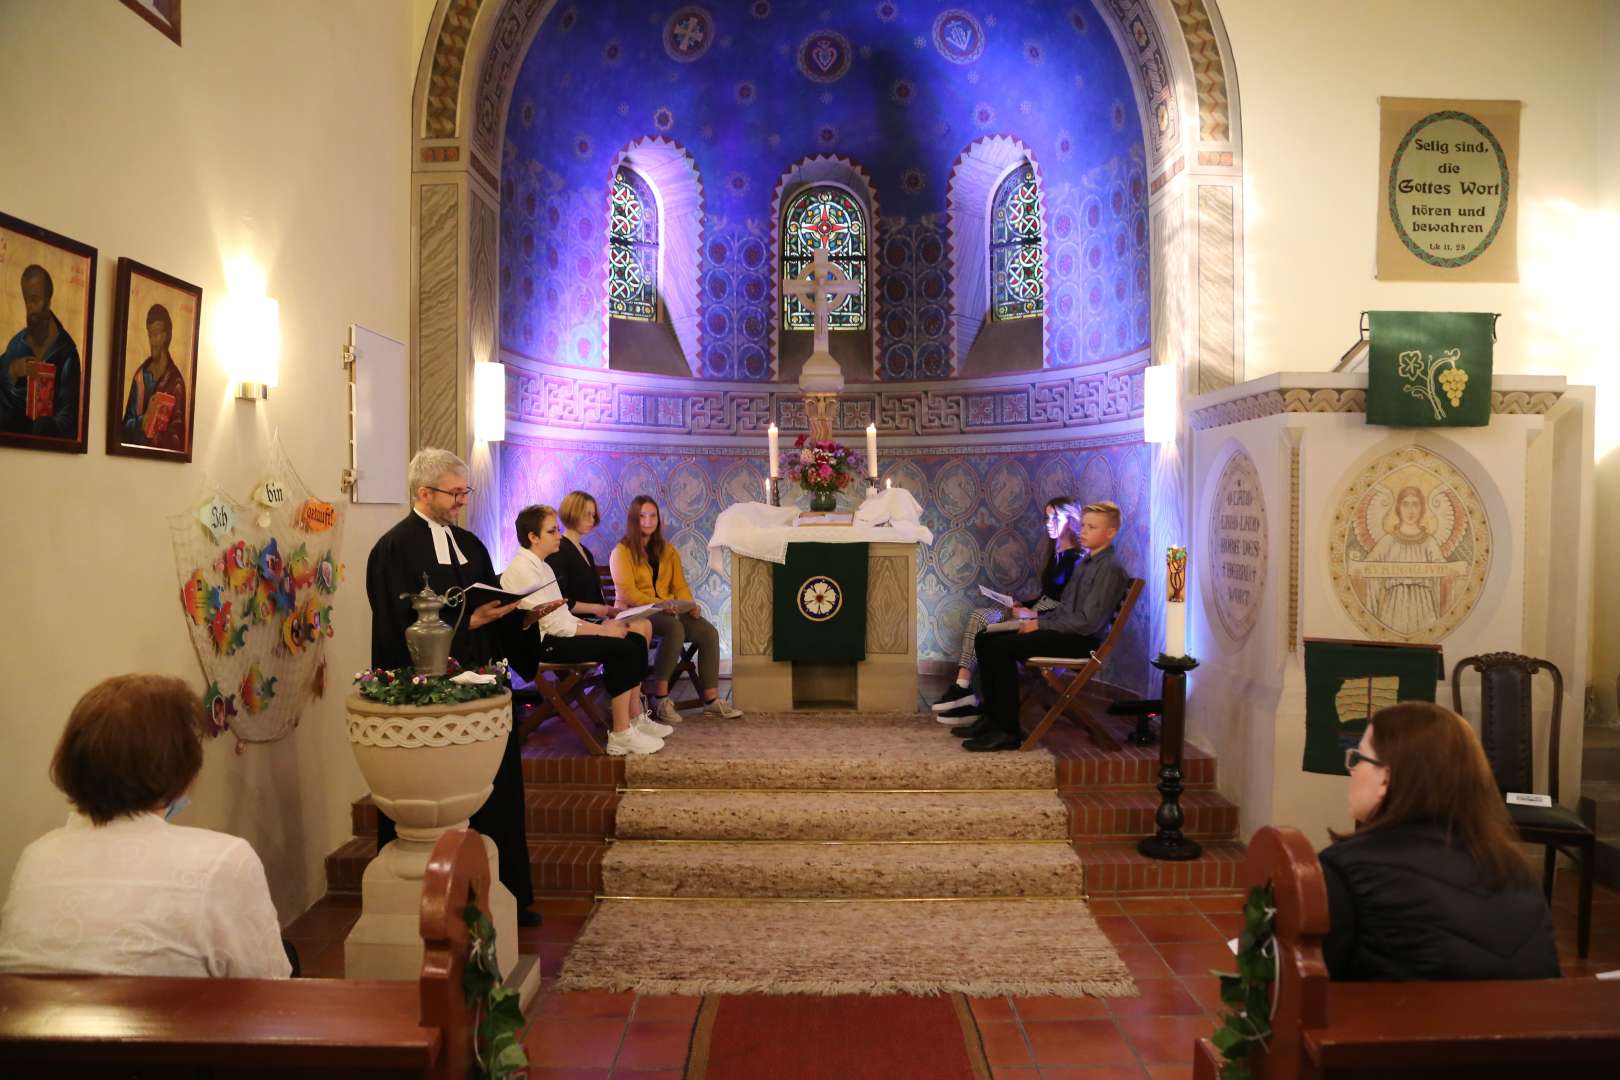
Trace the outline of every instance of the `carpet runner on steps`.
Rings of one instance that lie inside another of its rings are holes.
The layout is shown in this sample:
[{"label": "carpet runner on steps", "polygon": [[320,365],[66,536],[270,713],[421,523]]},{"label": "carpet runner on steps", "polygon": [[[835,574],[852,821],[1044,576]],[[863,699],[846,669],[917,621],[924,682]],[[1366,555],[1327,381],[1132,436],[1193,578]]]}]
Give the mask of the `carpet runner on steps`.
[{"label": "carpet runner on steps", "polygon": [[1082,865],[1068,842],[946,842],[921,844],[823,841],[655,843],[620,842],[614,844],[603,861],[604,895],[612,897],[764,897],[858,899],[864,898],[1045,897],[1080,898],[1083,894]]},{"label": "carpet runner on steps", "polygon": [[739,993],[877,994],[959,991],[971,994],[1131,995],[1136,992],[1128,971],[1088,912],[1082,864],[1067,840],[1067,809],[1057,795],[1053,759],[1047,753],[969,755],[931,717],[907,714],[799,713],[755,715],[744,721],[688,720],[658,755],[629,759],[614,841],[602,862],[604,898],[571,949],[558,986],[563,989],[601,988],[654,994]]},{"label": "carpet runner on steps", "polygon": [[619,841],[700,838],[735,840],[1068,840],[1068,810],[1051,789],[1037,790],[908,792],[827,790],[808,792],[762,791],[632,791],[624,795],[616,811],[615,834]]}]

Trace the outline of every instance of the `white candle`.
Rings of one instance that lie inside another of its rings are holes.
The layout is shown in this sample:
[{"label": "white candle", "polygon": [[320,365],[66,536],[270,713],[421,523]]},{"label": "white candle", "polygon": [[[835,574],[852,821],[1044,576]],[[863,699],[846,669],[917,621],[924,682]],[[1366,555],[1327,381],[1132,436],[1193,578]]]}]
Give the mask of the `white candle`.
[{"label": "white candle", "polygon": [[884,487],[885,485],[885,490],[892,489],[892,478],[885,478]]},{"label": "white candle", "polygon": [[764,501],[768,504],[770,501],[770,479],[766,479],[763,481],[764,493]]},{"label": "white candle", "polygon": [[770,462],[769,466],[770,470],[769,474],[772,479],[780,477],[779,468],[779,431],[777,425],[773,423],[768,426],[768,449]]},{"label": "white candle", "polygon": [[877,447],[877,436],[875,425],[869,423],[865,429],[868,461],[868,476],[874,480],[878,474]]},{"label": "white candle", "polygon": [[1177,658],[1186,657],[1186,602],[1169,601],[1166,606],[1164,654],[1169,657]]}]

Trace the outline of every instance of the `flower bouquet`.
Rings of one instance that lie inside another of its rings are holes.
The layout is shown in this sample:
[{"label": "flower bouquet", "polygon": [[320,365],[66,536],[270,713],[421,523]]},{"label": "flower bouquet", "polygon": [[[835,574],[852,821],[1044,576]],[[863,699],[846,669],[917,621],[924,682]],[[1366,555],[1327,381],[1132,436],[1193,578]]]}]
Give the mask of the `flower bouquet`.
[{"label": "flower bouquet", "polygon": [[855,481],[861,461],[847,446],[831,441],[808,442],[806,434],[801,434],[795,439],[796,456],[790,454],[785,463],[786,476],[812,495],[811,511],[831,511],[835,506],[835,495]]},{"label": "flower bouquet", "polygon": [[502,694],[510,688],[508,664],[503,660],[467,671],[453,657],[449,659],[446,676],[428,676],[417,674],[411,668],[389,669],[371,669],[355,673],[355,686],[363,697],[381,704],[415,706],[454,704]]}]

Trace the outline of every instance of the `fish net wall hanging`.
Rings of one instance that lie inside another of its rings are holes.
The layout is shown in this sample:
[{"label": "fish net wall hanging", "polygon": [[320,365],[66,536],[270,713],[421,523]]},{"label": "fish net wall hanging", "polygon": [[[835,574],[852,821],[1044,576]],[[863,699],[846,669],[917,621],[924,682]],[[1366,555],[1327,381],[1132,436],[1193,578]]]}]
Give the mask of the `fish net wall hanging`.
[{"label": "fish net wall hanging", "polygon": [[245,502],[213,487],[192,512],[168,518],[179,581],[180,605],[206,681],[204,696],[208,735],[234,734],[239,753],[246,743],[272,742],[287,736],[312,697],[324,693],[326,642],[334,634],[333,602],[344,572],[340,546],[345,515],[334,503],[315,497],[294,470],[277,437],[272,437],[268,463]]}]

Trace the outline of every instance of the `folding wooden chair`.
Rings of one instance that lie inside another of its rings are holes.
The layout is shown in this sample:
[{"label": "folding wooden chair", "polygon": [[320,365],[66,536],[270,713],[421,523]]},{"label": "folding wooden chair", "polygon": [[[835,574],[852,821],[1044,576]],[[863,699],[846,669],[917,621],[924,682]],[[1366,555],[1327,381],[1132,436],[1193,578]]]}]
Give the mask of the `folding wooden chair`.
[{"label": "folding wooden chair", "polygon": [[[691,640],[683,644],[681,656],[670,680],[670,693],[673,698],[675,688],[684,676],[694,690],[694,698],[675,702],[678,710],[697,708],[704,704],[696,663],[697,644]],[[616,590],[609,567],[602,565],[597,567],[600,586],[604,602],[611,606],[616,602]],[[657,636],[649,644],[649,655],[657,651]]]},{"label": "folding wooden chair", "polygon": [[[592,755],[605,755],[605,748],[593,732],[592,725],[599,730],[606,730],[607,726],[588,696],[588,691],[601,684],[601,665],[593,661],[575,663],[538,663],[533,679],[533,686],[541,701],[540,711],[535,716],[541,721],[553,715],[561,716]],[[582,710],[590,722],[580,716]]]},{"label": "folding wooden chair", "polygon": [[1112,751],[1121,750],[1121,745],[1097,719],[1078,706],[1076,699],[1080,692],[1103,666],[1115,646],[1145,584],[1142,579],[1132,578],[1128,582],[1106,638],[1085,658],[1035,657],[1024,661],[1026,668],[1035,671],[1056,693],[1056,700],[1030,732],[1021,746],[1020,751],[1032,751],[1060,714],[1066,714],[1087,733],[1100,748]]}]

